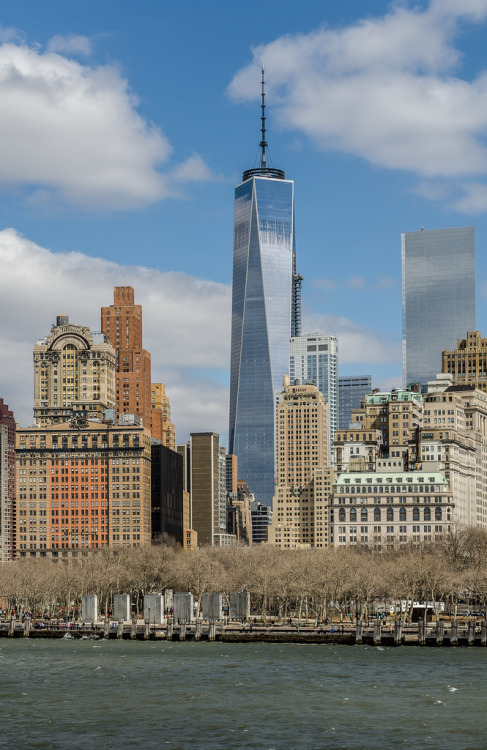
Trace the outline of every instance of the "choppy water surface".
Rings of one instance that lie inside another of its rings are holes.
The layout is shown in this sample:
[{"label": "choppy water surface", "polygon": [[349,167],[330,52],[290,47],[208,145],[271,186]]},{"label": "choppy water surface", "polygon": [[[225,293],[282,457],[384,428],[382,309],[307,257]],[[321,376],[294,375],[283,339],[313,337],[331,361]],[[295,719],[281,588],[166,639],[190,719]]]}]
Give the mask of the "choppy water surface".
[{"label": "choppy water surface", "polygon": [[181,749],[198,748],[316,749],[321,748],[387,748],[394,747],[477,749],[487,748],[487,691],[485,685],[487,649],[375,648],[360,646],[188,643],[4,639],[0,640],[0,710],[2,714],[0,747],[65,748],[125,748],[132,747]]}]

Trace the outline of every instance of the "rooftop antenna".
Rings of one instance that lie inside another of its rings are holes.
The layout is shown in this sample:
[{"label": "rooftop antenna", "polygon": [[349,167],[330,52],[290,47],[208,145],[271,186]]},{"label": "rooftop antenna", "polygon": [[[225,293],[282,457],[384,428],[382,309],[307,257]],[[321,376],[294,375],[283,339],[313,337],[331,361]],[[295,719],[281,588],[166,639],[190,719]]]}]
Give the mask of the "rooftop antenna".
[{"label": "rooftop antenna", "polygon": [[267,167],[266,158],[266,150],[268,146],[266,139],[266,127],[265,104],[265,85],[264,68],[264,64],[262,61],[261,71],[262,75],[261,82],[261,141],[259,145],[261,149],[261,160],[260,167],[265,169]]},{"label": "rooftop antenna", "polygon": [[260,153],[260,165],[251,169],[243,171],[242,181],[245,181],[253,177],[262,177],[285,180],[285,171],[267,165],[268,145],[266,138],[265,88],[264,65],[262,61],[261,68],[261,140],[259,144]]}]

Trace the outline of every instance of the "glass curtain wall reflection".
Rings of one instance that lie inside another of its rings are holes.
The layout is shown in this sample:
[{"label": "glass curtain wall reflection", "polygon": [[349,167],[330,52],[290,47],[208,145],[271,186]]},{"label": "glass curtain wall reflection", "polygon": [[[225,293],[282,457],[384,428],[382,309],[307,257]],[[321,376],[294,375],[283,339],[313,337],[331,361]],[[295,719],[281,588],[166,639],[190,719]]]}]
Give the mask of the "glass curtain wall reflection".
[{"label": "glass curtain wall reflection", "polygon": [[465,338],[467,333],[476,329],[475,303],[475,244],[474,227],[457,228],[409,232],[402,234],[402,310],[403,332],[403,376],[404,386],[418,381],[423,387],[441,371],[443,349],[455,349],[458,338]]},{"label": "glass curtain wall reflection", "polygon": [[244,173],[244,180],[235,191],[234,248],[229,439],[229,452],[237,455],[239,479],[245,479],[258,501],[268,506],[272,505],[274,475],[275,394],[280,392],[283,375],[288,374],[292,308],[294,233],[294,183],[284,179],[284,172],[275,169],[276,177],[258,176],[259,172],[264,175],[273,170],[257,169]]}]

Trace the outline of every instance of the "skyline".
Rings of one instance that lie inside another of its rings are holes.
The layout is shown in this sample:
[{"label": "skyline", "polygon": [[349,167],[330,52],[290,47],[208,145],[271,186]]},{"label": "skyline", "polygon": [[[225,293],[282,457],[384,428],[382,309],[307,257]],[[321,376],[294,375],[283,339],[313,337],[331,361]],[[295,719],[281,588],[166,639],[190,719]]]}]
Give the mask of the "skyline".
[{"label": "skyline", "polygon": [[228,410],[233,191],[242,170],[253,167],[260,136],[260,63],[265,60],[268,139],[273,164],[295,183],[298,270],[303,276],[303,333],[318,331],[338,336],[340,375],[372,374],[374,387],[401,385],[401,232],[475,225],[477,252],[477,328],[486,336],[486,271],[484,257],[487,154],[481,139],[487,123],[486,76],[481,57],[487,12],[487,0],[469,0],[459,9],[451,2],[404,4],[343,2],[338,10],[311,1],[301,10],[298,24],[292,3],[250,4],[244,17],[218,0],[211,15],[194,1],[183,11],[142,2],[135,17],[128,2],[66,8],[53,0],[40,7],[29,0],[20,8],[5,8],[0,18],[0,100],[3,112],[0,124],[0,240],[3,359],[0,372],[1,396],[24,426],[33,422],[32,348],[59,314],[68,313],[72,322],[100,330],[100,308],[110,303],[113,286],[131,283],[144,315],[144,347],[152,353],[152,381],[165,383],[179,442],[185,442],[190,431],[217,431],[226,442]]}]

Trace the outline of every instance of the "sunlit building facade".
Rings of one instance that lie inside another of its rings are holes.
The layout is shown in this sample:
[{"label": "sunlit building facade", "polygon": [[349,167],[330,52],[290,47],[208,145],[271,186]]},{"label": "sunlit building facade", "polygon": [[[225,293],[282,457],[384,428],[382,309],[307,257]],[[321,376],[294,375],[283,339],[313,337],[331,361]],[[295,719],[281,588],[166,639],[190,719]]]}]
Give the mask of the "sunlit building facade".
[{"label": "sunlit building facade", "polygon": [[310,333],[305,335],[292,337],[290,343],[290,365],[289,372],[291,385],[296,381],[302,384],[314,384],[323,395],[328,405],[328,431],[329,463],[333,464],[333,441],[335,432],[338,427],[338,342],[336,336],[317,333]]}]

